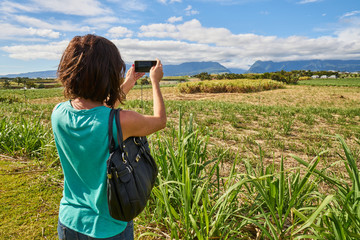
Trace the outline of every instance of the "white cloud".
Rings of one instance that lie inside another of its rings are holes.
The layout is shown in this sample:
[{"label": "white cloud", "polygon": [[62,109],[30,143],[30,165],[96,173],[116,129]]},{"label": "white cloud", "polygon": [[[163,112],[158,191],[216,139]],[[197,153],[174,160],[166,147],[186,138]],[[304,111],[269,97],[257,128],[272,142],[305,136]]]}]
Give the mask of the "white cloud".
[{"label": "white cloud", "polygon": [[120,9],[127,11],[139,11],[143,12],[147,9],[147,5],[143,2],[140,0],[133,0],[129,1],[121,1],[119,2],[120,6]]},{"label": "white cloud", "polygon": [[43,28],[53,28],[53,25],[46,22],[42,20],[35,18],[23,15],[11,15],[10,17],[17,22],[28,26]]},{"label": "white cloud", "polygon": [[20,38],[34,37],[55,38],[59,38],[60,34],[59,32],[56,32],[50,29],[43,29],[30,27],[30,28],[21,27],[6,23],[0,23],[0,29],[2,29],[1,36],[0,34],[0,39],[8,40],[10,39],[23,40]]},{"label": "white cloud", "polygon": [[185,13],[187,16],[191,16],[194,15],[199,14],[199,11],[193,9],[191,5],[188,5],[186,9],[185,8]]},{"label": "white cloud", "polygon": [[3,13],[14,13],[19,11],[32,12],[36,12],[40,10],[35,6],[32,4],[21,4],[13,2],[8,1],[4,1],[0,3],[0,11]]},{"label": "white cloud", "polygon": [[60,34],[59,32],[54,32],[53,30],[49,29],[39,29],[29,28],[25,30],[29,35],[33,35],[42,37],[55,38],[59,38]]},{"label": "white cloud", "polygon": [[159,0],[157,1],[163,4],[167,4],[170,3],[170,4],[178,2],[179,3],[183,2],[181,1],[183,0],[168,0],[170,1],[166,0]]},{"label": "white cloud", "polygon": [[218,61],[222,60],[221,48],[215,47],[210,47],[205,44],[192,43],[188,43],[180,41],[166,40],[158,41],[152,40],[148,41],[136,39],[122,39],[118,40],[112,40],[118,47],[122,55],[127,62],[131,62],[137,59],[149,59],[159,57],[165,64],[172,64],[193,61]]},{"label": "white cloud", "polygon": [[[344,29],[337,32],[338,38],[341,41],[345,43],[348,43],[348,47],[358,52],[360,52],[360,48],[354,48],[355,46],[359,47],[360,46],[359,42],[358,44],[355,43],[356,39],[358,41],[360,41],[360,28],[358,27],[352,27],[350,28]],[[350,39],[354,39],[354,41],[352,42],[348,40]]]},{"label": "white cloud", "polygon": [[138,34],[139,37],[148,37],[167,38],[165,37],[178,38],[178,37],[174,36],[179,34],[178,28],[176,25],[170,24],[153,24],[149,25],[144,25],[140,27],[141,33]]},{"label": "white cloud", "polygon": [[30,2],[22,4],[8,1],[4,1],[0,3],[0,8],[1,12],[6,13],[16,13],[20,11],[23,12],[42,12],[47,11],[82,16],[92,16],[99,15],[108,14],[112,12],[109,8],[103,7],[101,3],[97,0],[75,0],[77,1],[69,0],[31,0]]},{"label": "white cloud", "polygon": [[126,38],[132,37],[133,33],[134,32],[130,30],[125,27],[119,26],[117,27],[113,27],[110,29],[109,29],[107,34],[105,34],[111,38],[117,38],[128,37]]},{"label": "white cloud", "polygon": [[302,4],[306,4],[310,3],[319,2],[323,0],[303,0],[297,3]]},{"label": "white cloud", "polygon": [[56,42],[47,44],[27,45],[5,46],[0,49],[8,53],[11,58],[19,59],[24,60],[45,59],[50,60],[60,60],[62,54],[69,42],[70,41],[59,41],[61,42]]},{"label": "white cloud", "polygon": [[33,0],[31,1],[43,11],[59,12],[60,13],[76,15],[83,16],[94,16],[99,15],[108,14],[112,12],[110,9],[103,7],[99,1],[95,0],[54,0],[48,1],[50,0]]},{"label": "white cloud", "polygon": [[265,0],[197,0],[205,3],[211,2],[220,3],[218,4],[227,5],[232,5],[245,4],[249,3],[258,2],[267,1]]},{"label": "white cloud", "polygon": [[121,20],[119,18],[112,16],[100,16],[102,17],[87,18],[85,21],[89,24],[102,24],[106,23],[109,24],[113,23],[117,23]]},{"label": "white cloud", "polygon": [[[29,12],[33,13],[44,12],[53,12],[71,15],[82,16],[98,16],[105,15],[114,14],[114,10],[107,7],[98,0],[31,0],[26,3],[16,3],[6,0],[0,3],[0,10],[2,13],[6,13]],[[107,1],[117,5],[116,10],[129,11],[144,11],[147,9],[147,5],[141,0],[122,1],[114,0],[107,0]],[[171,2],[176,1],[180,1],[178,0],[171,0]]]},{"label": "white cloud", "polygon": [[181,17],[177,17],[173,16],[174,17],[170,17],[167,21],[167,22],[171,23],[180,22],[178,21],[183,21],[183,17],[179,16]]},{"label": "white cloud", "polygon": [[115,23],[119,24],[120,22],[120,21],[117,17],[109,16],[99,16],[101,17],[86,18],[83,22],[83,23],[92,26],[89,28],[95,30],[104,29],[108,29]]},{"label": "white cloud", "polygon": [[[360,59],[360,29],[358,24],[346,25],[331,36],[325,36],[317,38],[311,38],[300,36],[293,36],[282,38],[275,36],[267,36],[252,34],[234,34],[226,28],[205,28],[197,19],[177,24],[173,23],[153,24],[141,26],[136,39],[133,30],[120,26],[110,29],[107,34],[118,47],[126,62],[131,62],[136,59],[148,59],[158,57],[166,64],[175,64],[192,61],[217,61],[228,67],[246,68],[256,60],[271,60],[276,61],[318,59]],[[6,52],[13,58],[24,59],[35,59],[39,58],[52,59],[60,58],[62,51],[66,46],[67,42],[59,42],[47,44],[9,46],[1,49]],[[7,26],[0,25],[1,29],[7,29]],[[42,35],[38,31],[37,36]]]},{"label": "white cloud", "polygon": [[233,37],[231,33],[228,29],[222,28],[204,28],[198,20],[194,19],[179,25],[169,24],[158,24],[144,25],[140,27],[141,32],[139,34],[140,37],[153,37],[164,38],[169,37],[180,40],[185,40],[197,42],[202,43],[211,43],[220,42],[226,43],[226,39],[229,37]]},{"label": "white cloud", "polygon": [[90,32],[95,30],[104,29],[108,29],[115,23],[120,24],[118,23],[131,24],[136,22],[136,20],[128,19],[120,19],[116,17],[112,16],[102,16],[98,17],[86,18],[79,23],[69,22],[71,21],[53,19],[47,20],[43,20],[23,15],[10,15],[9,19],[10,18],[19,23],[25,26],[33,27],[38,28],[43,28],[69,32]]},{"label": "white cloud", "polygon": [[[207,53],[214,55],[207,58],[210,58],[225,62],[232,66],[241,65],[242,59],[253,59],[282,61],[283,60],[320,59],[354,59],[360,57],[360,28],[347,28],[335,33],[336,37],[325,36],[318,38],[310,38],[299,36],[292,36],[285,38],[281,38],[274,36],[265,36],[253,34],[233,34],[228,29],[222,28],[204,28],[199,21],[195,19],[184,23],[176,25],[174,24],[154,24],[145,26],[141,26],[139,36],[144,37],[171,38],[178,41],[193,42],[207,47]],[[190,56],[194,54],[191,52],[184,52],[185,55]],[[177,49],[184,51],[182,47]],[[203,57],[203,54],[198,55]]]},{"label": "white cloud", "polygon": [[32,17],[27,16],[23,15],[10,15],[10,19],[11,18],[15,21],[22,24],[23,25],[31,27],[40,28],[50,29],[62,31],[82,32],[86,32],[90,31],[90,27],[86,26],[79,25],[72,22],[61,20],[52,20],[52,23]]},{"label": "white cloud", "polygon": [[354,16],[360,14],[360,11],[359,10],[355,10],[357,11],[354,11],[346,13],[342,16],[340,17],[342,18],[340,19],[349,17]]}]

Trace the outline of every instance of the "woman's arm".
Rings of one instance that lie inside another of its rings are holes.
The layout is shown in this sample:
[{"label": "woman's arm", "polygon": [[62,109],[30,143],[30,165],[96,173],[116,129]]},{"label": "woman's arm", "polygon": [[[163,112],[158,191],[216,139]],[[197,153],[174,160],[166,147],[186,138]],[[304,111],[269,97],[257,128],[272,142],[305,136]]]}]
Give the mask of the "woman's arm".
[{"label": "woman's arm", "polygon": [[123,134],[123,138],[124,140],[131,136],[145,136],[165,128],[167,119],[166,115],[165,106],[160,88],[160,84],[159,83],[163,76],[163,69],[160,60],[157,60],[157,64],[150,71],[150,78],[152,83],[153,97],[153,115],[142,115],[136,112],[132,111],[120,111],[120,118]]},{"label": "woman's arm", "polygon": [[137,72],[135,72],[135,68],[133,64],[132,66],[127,72],[124,82],[121,86],[122,91],[126,94],[125,95],[133,88],[135,84],[138,79],[145,75],[145,73]]},{"label": "woman's arm", "polygon": [[[127,71],[125,79],[122,85],[120,86],[125,95],[127,95],[129,91],[133,88],[135,84],[138,79],[145,75],[145,73],[135,72],[135,68],[133,64],[132,67]],[[118,99],[114,105],[114,108],[116,108],[119,106],[120,102]],[[104,105],[111,108],[111,106],[107,106],[105,103]]]}]

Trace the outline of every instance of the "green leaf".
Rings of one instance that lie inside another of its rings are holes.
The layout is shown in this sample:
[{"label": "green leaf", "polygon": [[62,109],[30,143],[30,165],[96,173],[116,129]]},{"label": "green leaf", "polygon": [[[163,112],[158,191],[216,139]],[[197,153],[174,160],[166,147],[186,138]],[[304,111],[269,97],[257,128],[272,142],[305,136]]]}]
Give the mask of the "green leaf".
[{"label": "green leaf", "polygon": [[[328,195],[330,196],[327,196],[316,210],[305,222],[301,227],[294,232],[294,234],[298,233],[309,227],[309,226],[313,224],[313,223],[321,212],[322,211],[323,211],[328,204],[332,201],[333,201],[335,197],[332,195]],[[294,212],[296,212],[296,209],[293,209]]]}]

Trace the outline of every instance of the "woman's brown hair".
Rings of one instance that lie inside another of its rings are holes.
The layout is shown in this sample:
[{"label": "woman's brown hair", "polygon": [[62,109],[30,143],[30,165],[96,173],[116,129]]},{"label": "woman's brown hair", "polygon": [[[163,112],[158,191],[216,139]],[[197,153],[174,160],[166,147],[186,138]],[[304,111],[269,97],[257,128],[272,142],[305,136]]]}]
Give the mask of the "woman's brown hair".
[{"label": "woman's brown hair", "polygon": [[112,42],[105,38],[98,36],[89,34],[84,36],[77,36],[72,39],[63,54],[57,72],[58,78],[64,86],[64,96],[73,99],[78,97],[104,103],[113,108],[117,101],[121,102],[125,99],[125,95],[120,87],[124,80],[125,64],[121,57],[119,50]]}]

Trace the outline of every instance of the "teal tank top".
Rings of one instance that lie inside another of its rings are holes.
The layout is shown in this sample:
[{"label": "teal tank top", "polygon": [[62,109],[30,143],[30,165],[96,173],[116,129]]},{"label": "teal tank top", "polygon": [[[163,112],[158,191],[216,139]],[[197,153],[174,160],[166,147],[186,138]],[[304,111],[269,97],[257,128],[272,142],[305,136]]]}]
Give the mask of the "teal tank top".
[{"label": "teal tank top", "polygon": [[[53,112],[51,116],[52,127],[59,156],[64,175],[64,185],[63,196],[60,202],[59,217],[60,222],[70,229],[95,238],[106,238],[114,236],[122,232],[125,228],[127,223],[113,219],[110,215],[108,210],[106,186],[106,161],[109,156],[108,143],[108,120],[111,109],[104,106],[97,107],[87,110],[78,110],[71,107],[70,100],[59,104]],[[114,136],[116,136],[116,128],[114,128]]]}]

